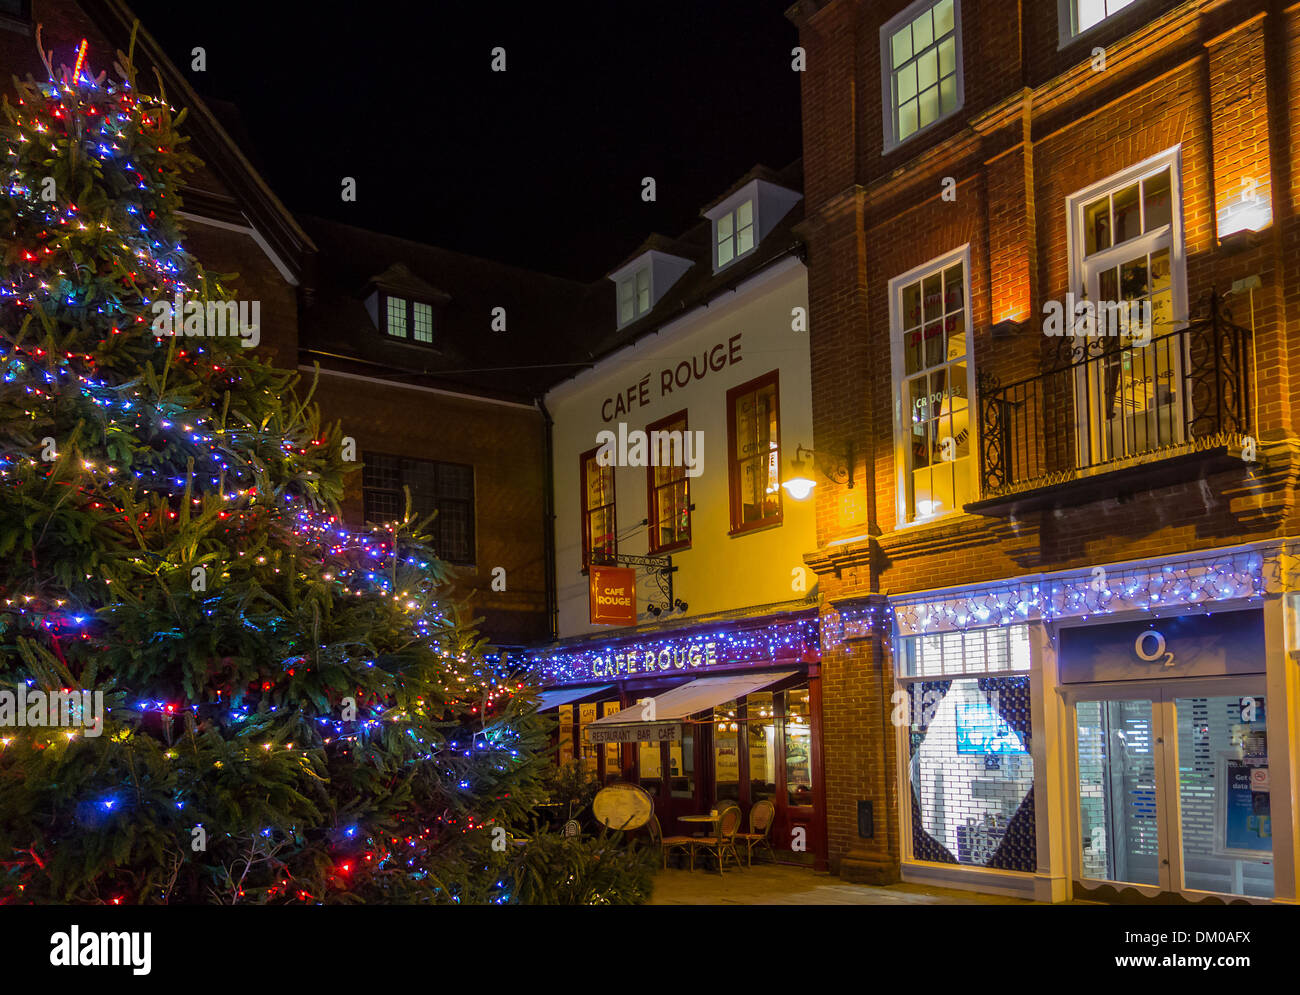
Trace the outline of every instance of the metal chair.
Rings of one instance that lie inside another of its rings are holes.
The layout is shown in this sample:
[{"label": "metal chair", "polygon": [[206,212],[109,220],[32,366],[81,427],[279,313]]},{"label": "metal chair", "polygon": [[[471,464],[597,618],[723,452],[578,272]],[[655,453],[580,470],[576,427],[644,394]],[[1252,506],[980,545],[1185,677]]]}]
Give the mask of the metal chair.
[{"label": "metal chair", "polygon": [[693,871],[693,845],[696,839],[690,836],[680,835],[664,837],[657,816],[651,815],[648,824],[652,845],[658,846],[661,851],[663,868],[667,870],[667,857],[672,850],[679,850],[690,853],[691,859],[691,867]]},{"label": "metal chair", "polygon": [[734,804],[729,804],[722,809],[718,823],[717,835],[702,838],[692,837],[692,869],[696,847],[714,855],[718,858],[719,874],[723,873],[726,853],[730,853],[738,868],[742,866],[736,848],[736,833],[741,824],[742,816],[740,808]]},{"label": "metal chair", "polygon": [[772,801],[764,799],[754,804],[750,811],[750,832],[736,834],[736,840],[745,844],[747,851],[747,865],[752,867],[752,853],[757,846],[765,846],[775,862],[775,855],[770,842],[770,835],[775,815],[775,807]]}]

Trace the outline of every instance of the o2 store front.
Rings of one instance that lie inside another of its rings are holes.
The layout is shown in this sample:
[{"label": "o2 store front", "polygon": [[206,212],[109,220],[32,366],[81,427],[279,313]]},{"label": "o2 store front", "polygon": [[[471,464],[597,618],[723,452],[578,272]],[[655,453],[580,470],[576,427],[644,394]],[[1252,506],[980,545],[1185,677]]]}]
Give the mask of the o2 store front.
[{"label": "o2 store front", "polygon": [[1055,901],[1078,898],[1117,902],[1296,902],[1295,765],[1297,753],[1297,673],[1292,558],[1279,545],[1261,545],[1152,562],[1106,566],[1103,585],[1091,569],[891,599],[896,637],[896,694],[904,879]]},{"label": "o2 store front", "polygon": [[676,822],[679,816],[704,814],[727,800],[740,805],[747,829],[750,808],[759,801],[770,800],[775,808],[771,845],[781,858],[825,866],[825,782],[823,770],[819,628],[815,608],[649,629],[612,638],[570,640],[546,649],[533,659],[544,686],[539,710],[557,712],[557,758],[560,765],[579,760],[602,785],[622,781],[638,784],[651,794],[664,834],[691,833],[692,825]]}]

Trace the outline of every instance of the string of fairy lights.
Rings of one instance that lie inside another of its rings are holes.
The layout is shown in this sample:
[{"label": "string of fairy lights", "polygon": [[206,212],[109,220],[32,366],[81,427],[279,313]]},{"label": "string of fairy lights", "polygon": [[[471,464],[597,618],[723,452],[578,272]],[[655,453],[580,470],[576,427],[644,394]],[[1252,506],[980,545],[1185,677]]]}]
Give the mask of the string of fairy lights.
[{"label": "string of fairy lights", "polygon": [[[441,602],[433,555],[398,523],[352,530],[324,510],[311,491],[335,444],[294,419],[259,425],[228,417],[218,399],[251,375],[267,385],[261,393],[274,397],[290,380],[235,349],[155,337],[144,316],[156,300],[225,294],[187,255],[171,217],[179,203],[177,151],[162,143],[175,108],[86,70],[83,41],[75,69],[38,87],[42,102],[18,100],[15,141],[7,144],[0,183],[14,208],[14,252],[0,275],[0,311],[6,318],[0,345],[0,407],[37,437],[58,437],[68,452],[35,450],[20,436],[0,440],[0,491],[61,483],[123,541],[135,535],[140,549],[122,561],[136,580],[154,575],[189,576],[190,564],[156,553],[183,523],[199,522],[225,548],[246,538],[250,547],[214,569],[219,580],[261,571],[326,588],[331,598],[387,606],[375,616],[410,633],[403,650],[419,645],[445,662],[435,700],[405,697],[400,672],[389,672],[376,650],[366,645],[312,646],[283,662],[280,672],[242,689],[213,689],[210,701],[188,701],[178,694],[118,693],[117,716],[105,715],[105,734],[111,742],[132,735],[146,716],[171,725],[189,716],[233,728],[266,724],[266,739],[232,749],[213,766],[296,754],[302,762],[365,745],[396,725],[408,734],[406,762],[428,764],[450,786],[469,791],[479,771],[500,770],[522,758],[512,702],[525,688],[516,658],[479,653],[450,640],[456,624]],[[113,577],[87,577],[74,591],[0,589],[0,628],[37,637],[57,651],[70,639],[96,645],[112,638],[114,621],[130,608],[112,587]],[[365,833],[358,825],[339,827],[338,842],[349,853],[334,871],[342,881],[358,866],[405,862],[415,873],[440,824],[464,832],[484,826],[476,817],[447,811],[401,835]],[[356,715],[308,714],[281,703],[280,696],[324,654],[331,664],[359,668]],[[48,194],[45,179],[23,164],[52,157],[93,159],[112,197],[103,212]],[[0,759],[18,749],[74,749],[84,733],[46,728],[0,734]],[[97,340],[95,350],[59,347],[53,328],[72,328]],[[225,607],[220,582],[193,597],[204,617]],[[109,262],[93,272],[70,243],[91,239]],[[306,736],[278,737],[271,724],[295,711]],[[111,790],[95,804],[106,816],[124,811],[123,799]],[[278,486],[273,462],[298,470],[289,486]],[[319,900],[284,879],[277,889],[302,901]],[[158,636],[185,637],[160,618]],[[81,421],[81,436],[54,429]],[[293,618],[265,623],[291,632]],[[180,748],[172,745],[163,756],[182,761]],[[30,327],[47,333],[38,339],[17,330]],[[167,378],[181,370],[184,390]],[[147,440],[150,445],[130,450],[129,440]],[[252,540],[281,540],[278,550]],[[34,676],[16,680],[33,689]]]}]

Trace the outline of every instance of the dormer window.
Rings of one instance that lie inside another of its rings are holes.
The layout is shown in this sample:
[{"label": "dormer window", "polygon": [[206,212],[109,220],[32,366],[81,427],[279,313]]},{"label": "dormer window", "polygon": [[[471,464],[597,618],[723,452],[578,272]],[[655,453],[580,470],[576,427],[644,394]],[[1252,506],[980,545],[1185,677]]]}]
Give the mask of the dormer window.
[{"label": "dormer window", "polygon": [[[607,277],[615,284],[617,293],[617,323],[619,328],[632,324],[653,310],[666,293],[692,265],[690,260],[655,249],[644,250]],[[654,238],[655,244],[664,244],[666,240]]]},{"label": "dormer window", "polygon": [[629,323],[647,312],[651,305],[651,280],[650,267],[646,266],[618,282],[619,320],[620,326]]},{"label": "dormer window", "polygon": [[1090,30],[1123,9],[1133,4],[1137,0],[1058,0],[1060,34],[1060,46],[1063,47],[1079,35]]},{"label": "dormer window", "polygon": [[433,308],[430,304],[401,297],[385,295],[384,302],[384,332],[394,338],[406,339],[425,344],[433,344]]},{"label": "dormer window", "polygon": [[713,237],[712,268],[715,273],[729,266],[752,252],[781,221],[801,198],[799,193],[762,178],[756,178],[747,182],[704,211],[703,216],[712,222]]},{"label": "dormer window", "polygon": [[734,210],[719,217],[715,223],[716,258],[715,265],[720,268],[754,248],[755,244],[754,205],[752,199],[739,204]]}]

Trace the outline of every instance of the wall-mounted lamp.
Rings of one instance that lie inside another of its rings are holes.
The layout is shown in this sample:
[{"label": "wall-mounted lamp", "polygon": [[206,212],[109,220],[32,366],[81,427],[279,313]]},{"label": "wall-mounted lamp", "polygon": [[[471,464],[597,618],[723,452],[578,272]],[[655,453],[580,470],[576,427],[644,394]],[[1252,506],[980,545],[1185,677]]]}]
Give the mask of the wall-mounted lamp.
[{"label": "wall-mounted lamp", "polygon": [[[816,483],[811,474],[811,469],[816,463],[814,450],[799,445],[796,449],[795,457],[791,462],[791,474],[781,485],[795,500],[804,500],[810,495]],[[844,484],[851,489],[854,485],[853,469],[854,463],[854,451],[851,443],[846,446],[844,455],[839,457],[831,470],[819,466],[818,470],[830,481]]]}]

